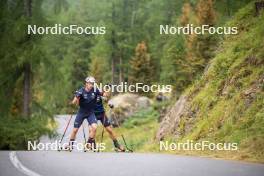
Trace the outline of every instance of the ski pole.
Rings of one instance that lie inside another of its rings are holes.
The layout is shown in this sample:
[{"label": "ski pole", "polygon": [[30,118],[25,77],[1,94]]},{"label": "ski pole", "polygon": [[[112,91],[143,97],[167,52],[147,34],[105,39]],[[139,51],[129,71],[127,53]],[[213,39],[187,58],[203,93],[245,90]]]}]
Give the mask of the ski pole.
[{"label": "ski pole", "polygon": [[[129,152],[133,152],[133,150],[129,148],[126,142],[125,138],[123,134],[121,134],[121,136],[126,148]],[[118,127],[120,127],[120,125],[116,117],[115,112],[114,113],[111,109],[115,122],[116,121]],[[113,106],[113,105],[111,105],[110,107],[112,110]]]},{"label": "ski pole", "polygon": [[125,139],[122,133],[121,136],[124,142],[126,148],[129,152],[133,152],[133,150],[128,147]]},{"label": "ski pole", "polygon": [[83,135],[85,144],[86,142],[86,138],[85,131],[84,124],[82,124],[83,130]]},{"label": "ski pole", "polygon": [[[101,140],[100,142],[102,145],[103,141],[104,132],[105,126],[104,128],[105,120],[106,117],[104,113],[104,117],[102,118],[104,118],[102,124],[103,127],[101,135]],[[98,147],[98,152],[100,152],[100,147]]]},{"label": "ski pole", "polygon": [[84,150],[82,151],[86,152],[86,141],[87,143],[85,132],[84,121],[82,124],[83,133],[84,141]]},{"label": "ski pole", "polygon": [[68,128],[74,112],[73,110],[69,120],[68,121],[63,133],[63,134],[60,140],[59,141],[59,145],[60,145],[58,149],[58,151],[61,151],[62,150],[61,143],[65,135]]},{"label": "ski pole", "polygon": [[65,129],[64,128],[64,132],[59,142],[61,143],[65,135],[68,128],[74,112],[73,110],[69,120],[68,121],[68,122]]}]

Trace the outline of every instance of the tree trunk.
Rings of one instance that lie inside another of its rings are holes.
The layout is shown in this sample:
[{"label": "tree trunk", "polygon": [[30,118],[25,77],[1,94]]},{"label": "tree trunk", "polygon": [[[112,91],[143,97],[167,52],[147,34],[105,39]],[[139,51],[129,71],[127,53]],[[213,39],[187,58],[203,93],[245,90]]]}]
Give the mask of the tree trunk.
[{"label": "tree trunk", "polygon": [[115,31],[112,31],[112,38],[111,42],[112,48],[111,60],[112,74],[112,84],[117,84],[117,80],[118,82],[117,77],[117,55],[116,53],[117,49],[115,35]]},{"label": "tree trunk", "polygon": [[260,2],[255,2],[256,15],[258,16],[260,13],[260,11],[264,9],[264,1],[258,1]]},{"label": "tree trunk", "polygon": [[[111,36],[112,53],[111,56],[112,73],[112,84],[117,84],[118,80],[117,69],[118,60],[117,55],[117,51],[118,49],[116,41],[116,33],[114,29],[112,29]],[[116,18],[116,14],[115,5],[116,4],[112,3],[112,21],[114,25]]]},{"label": "tree trunk", "polygon": [[120,53],[119,60],[119,83],[123,82],[123,63],[121,54]]},{"label": "tree trunk", "polygon": [[116,68],[115,65],[115,61],[114,56],[115,58],[113,51],[112,54],[111,62],[112,76],[112,82],[111,80],[112,84],[115,84],[115,72]]},{"label": "tree trunk", "polygon": [[229,0],[226,0],[227,8],[227,13],[228,17],[231,17],[231,4]]},{"label": "tree trunk", "polygon": [[25,15],[27,18],[31,18],[32,14],[32,0],[24,0],[24,3]]},{"label": "tree trunk", "polygon": [[[24,64],[24,70],[23,95],[23,116],[25,117],[29,117],[30,115],[30,111],[31,93],[31,65],[27,60]],[[25,15],[29,22],[30,22],[32,15],[32,0],[24,0],[24,3]],[[27,40],[30,40],[30,35],[27,35]]]},{"label": "tree trunk", "polygon": [[25,63],[24,66],[24,80],[23,85],[24,83],[23,96],[23,116],[25,117],[29,117],[30,115],[30,109],[31,93],[31,64],[29,63]]}]

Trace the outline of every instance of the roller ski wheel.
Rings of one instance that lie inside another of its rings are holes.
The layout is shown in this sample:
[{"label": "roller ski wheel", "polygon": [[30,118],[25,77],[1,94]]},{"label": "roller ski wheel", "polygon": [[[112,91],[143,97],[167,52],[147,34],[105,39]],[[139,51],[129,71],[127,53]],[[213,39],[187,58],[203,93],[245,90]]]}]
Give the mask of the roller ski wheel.
[{"label": "roller ski wheel", "polygon": [[133,153],[133,151],[131,150],[126,150],[128,149],[125,150],[115,149],[115,152],[120,153]]},{"label": "roller ski wheel", "polygon": [[126,152],[126,149],[122,147],[116,147],[113,149],[117,152]]}]

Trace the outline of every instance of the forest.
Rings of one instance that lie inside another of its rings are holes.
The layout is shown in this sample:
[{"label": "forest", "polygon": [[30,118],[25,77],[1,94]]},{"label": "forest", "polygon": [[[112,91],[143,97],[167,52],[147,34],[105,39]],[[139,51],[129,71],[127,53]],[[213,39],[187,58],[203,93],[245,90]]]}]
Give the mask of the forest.
[{"label": "forest", "polygon": [[[255,15],[254,1],[250,0],[119,0],[22,0],[1,0],[0,25],[0,120],[0,149],[23,149],[27,141],[37,139],[44,134],[53,135],[54,122],[53,115],[70,113],[71,109],[69,102],[72,98],[75,90],[82,86],[86,76],[93,75],[97,81],[106,84],[118,84],[124,82],[132,83],[141,82],[148,85],[155,84],[172,85],[173,90],[166,108],[170,108],[182,94],[188,94],[192,98],[197,91],[194,86],[203,87],[206,81],[218,77],[211,72],[210,66],[217,62],[220,66],[227,63],[223,61],[213,61],[220,54],[225,55],[222,43],[232,43],[232,35],[224,35],[212,34],[197,35],[193,34],[165,35],[160,35],[160,25],[183,26],[190,24],[194,26],[208,25],[213,27],[220,26],[238,26],[238,34],[243,33],[243,29],[251,25],[253,27],[263,19],[263,15],[259,15],[260,20],[252,24],[247,20],[245,26],[239,23],[239,14],[242,14],[241,9],[251,7],[252,16]],[[74,24],[80,26],[105,26],[105,35],[54,35],[50,34],[40,35],[27,34],[28,24],[40,26],[52,26],[56,25],[68,26]],[[263,48],[255,58],[262,58],[262,62],[257,59],[257,75],[263,74]],[[258,52],[254,44],[251,49],[239,45],[233,49],[238,51],[237,56],[245,54],[248,49]],[[194,100],[195,108],[206,106],[202,101],[202,95]],[[216,101],[210,93],[214,89],[203,91],[204,97],[207,93],[212,104]],[[138,93],[153,99],[157,96],[153,93],[140,93]],[[217,73],[224,73],[224,68],[217,68]],[[210,75],[205,78],[203,77],[209,68]],[[223,74],[222,77],[226,78],[228,74]],[[259,101],[263,103],[263,95]],[[255,36],[249,36],[252,40]],[[260,29],[258,34],[263,33]],[[222,108],[217,110],[222,112]]]}]

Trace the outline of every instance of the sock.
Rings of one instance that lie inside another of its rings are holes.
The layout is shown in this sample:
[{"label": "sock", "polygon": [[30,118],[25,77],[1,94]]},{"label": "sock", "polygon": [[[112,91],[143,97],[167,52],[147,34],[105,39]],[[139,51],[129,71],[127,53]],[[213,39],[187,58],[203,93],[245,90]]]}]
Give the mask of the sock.
[{"label": "sock", "polygon": [[69,144],[71,146],[74,144],[75,140],[76,139],[70,139]]},{"label": "sock", "polygon": [[70,139],[69,144],[70,149],[72,150],[73,148],[73,144],[74,146],[75,139]]},{"label": "sock", "polygon": [[90,138],[89,136],[87,143],[91,144],[92,148],[92,149],[96,149],[96,143],[94,138]]},{"label": "sock", "polygon": [[116,148],[120,148],[120,146],[117,140],[115,139],[114,138],[113,143]]}]

